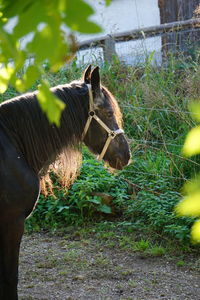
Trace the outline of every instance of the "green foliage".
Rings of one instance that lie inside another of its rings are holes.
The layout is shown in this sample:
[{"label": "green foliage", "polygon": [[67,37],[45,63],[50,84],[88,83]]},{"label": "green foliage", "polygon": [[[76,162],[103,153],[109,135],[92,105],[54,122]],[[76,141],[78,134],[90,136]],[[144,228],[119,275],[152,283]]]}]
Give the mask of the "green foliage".
[{"label": "green foliage", "polygon": [[107,201],[107,197],[121,203],[125,202],[128,197],[127,192],[127,183],[123,181],[119,181],[118,177],[107,172],[103,165],[95,160],[86,151],[80,176],[69,190],[70,191],[65,191],[54,181],[54,191],[55,195],[47,198],[41,195],[36,208],[32,215],[27,221],[27,230],[36,230],[40,228],[43,228],[52,230],[60,228],[70,224],[82,224],[85,220],[90,221],[98,217],[103,217],[108,214],[112,214],[112,201]]},{"label": "green foliage", "polygon": [[[70,1],[68,0],[66,4],[65,10],[64,8],[63,11],[67,11],[63,20],[68,27],[75,31],[77,31],[83,33],[98,33],[102,30],[101,29],[98,25],[88,20],[88,19],[94,12],[92,8],[87,4],[83,1],[78,0]],[[78,18],[76,12],[78,7],[80,14]],[[62,1],[62,6],[64,3],[64,1]]]},{"label": "green foliage", "polygon": [[[158,234],[165,234],[179,240],[188,240],[190,228],[193,219],[187,218],[178,219],[174,211],[175,206],[181,198],[181,196],[177,189],[178,182],[172,178],[170,176],[169,168],[170,160],[163,156],[159,157],[155,157],[155,153],[149,152],[148,158],[140,155],[135,159],[134,164],[129,166],[126,170],[122,171],[121,176],[133,182],[134,182],[134,189],[132,199],[127,202],[127,206],[124,214],[127,220],[132,221],[132,227],[145,230],[148,226],[148,230],[152,231]],[[133,173],[134,175],[134,181],[133,178]]]},{"label": "green foliage", "polygon": [[[29,0],[25,1],[19,0],[14,1],[8,0],[1,0],[0,5],[0,93],[4,93],[10,84],[20,92],[23,92],[32,86],[36,81],[44,75],[45,64],[48,63],[50,70],[56,72],[67,62],[72,58],[77,48],[72,32],[91,33],[98,33],[102,30],[97,24],[89,20],[94,11],[91,6],[82,0],[76,0],[72,1],[68,0],[54,0],[50,1],[42,0]],[[45,81],[42,81],[38,98],[40,104],[42,108],[46,113],[50,122],[59,125],[60,115],[63,109],[63,103],[53,95],[51,95]],[[14,27],[11,33],[6,30],[10,20],[16,20]],[[26,37],[31,37],[24,46],[20,45],[21,41]],[[31,55],[32,61],[28,67],[25,66]],[[70,34],[63,31],[64,26]],[[107,5],[110,2],[106,1]]]}]

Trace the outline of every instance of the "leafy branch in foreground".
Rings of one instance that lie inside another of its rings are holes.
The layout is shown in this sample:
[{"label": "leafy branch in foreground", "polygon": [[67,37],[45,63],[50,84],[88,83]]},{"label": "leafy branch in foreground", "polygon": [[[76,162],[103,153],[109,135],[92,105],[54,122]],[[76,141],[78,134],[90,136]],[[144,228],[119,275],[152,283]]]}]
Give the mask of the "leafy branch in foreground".
[{"label": "leafy branch in foreground", "polygon": [[[185,195],[183,199],[178,204],[176,207],[176,211],[178,215],[183,216],[190,216],[198,219],[194,223],[191,230],[191,235],[194,242],[200,242],[200,175],[197,176],[189,182],[185,184],[183,191]],[[189,157],[195,155],[200,154],[200,126],[198,125],[190,130],[186,138],[185,143],[183,147],[183,154]],[[190,104],[190,109],[193,117],[198,123],[200,120],[200,106],[199,102],[195,101]]]},{"label": "leafy branch in foreground", "polygon": [[[87,33],[100,33],[101,27],[88,19],[94,12],[93,8],[83,0],[24,0],[0,0],[0,93],[4,93],[7,89],[9,84],[16,88],[19,92],[23,92],[31,87],[44,73],[44,64],[48,63],[50,70],[56,72],[67,62],[72,58],[77,48],[76,42],[73,34],[74,32]],[[63,103],[53,95],[49,96],[48,83],[42,80],[38,97],[41,106],[47,115],[50,122],[59,125],[60,114],[64,108]],[[29,66],[25,68],[27,59],[31,60]],[[109,0],[105,4],[109,4]]]}]

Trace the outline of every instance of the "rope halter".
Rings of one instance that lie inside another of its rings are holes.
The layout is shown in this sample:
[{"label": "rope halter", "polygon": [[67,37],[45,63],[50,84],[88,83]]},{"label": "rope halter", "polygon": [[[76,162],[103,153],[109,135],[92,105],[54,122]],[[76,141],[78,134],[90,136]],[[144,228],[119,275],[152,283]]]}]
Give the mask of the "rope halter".
[{"label": "rope halter", "polygon": [[89,112],[88,114],[89,116],[86,123],[82,136],[82,140],[83,140],[89,128],[92,119],[94,119],[107,131],[108,135],[107,139],[101,152],[98,157],[98,160],[102,160],[108,148],[110,143],[117,135],[125,133],[124,132],[122,129],[112,130],[97,116],[95,111],[94,108],[94,101],[91,86],[90,84],[87,84],[88,89],[89,93]]}]

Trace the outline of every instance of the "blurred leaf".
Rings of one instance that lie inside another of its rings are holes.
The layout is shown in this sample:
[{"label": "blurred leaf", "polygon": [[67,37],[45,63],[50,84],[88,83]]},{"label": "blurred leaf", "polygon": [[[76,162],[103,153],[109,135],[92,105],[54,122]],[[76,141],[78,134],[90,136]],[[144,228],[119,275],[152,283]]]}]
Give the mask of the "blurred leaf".
[{"label": "blurred leaf", "polygon": [[15,70],[11,67],[2,67],[0,70],[0,93],[4,93],[7,89],[9,82],[10,79],[14,71]]},{"label": "blurred leaf", "polygon": [[112,0],[105,0],[107,6],[110,5],[110,4]]},{"label": "blurred leaf", "polygon": [[200,241],[200,220],[198,219],[199,220],[195,221],[193,225],[191,230],[191,234],[192,238],[194,241],[199,243]]},{"label": "blurred leaf", "polygon": [[33,85],[40,75],[40,72],[38,68],[34,65],[30,65],[27,69],[22,79],[17,79],[16,82],[15,86],[18,91],[23,92],[27,89],[31,87]]},{"label": "blurred leaf", "polygon": [[187,136],[184,144],[183,149],[182,151],[185,156],[190,156],[195,155],[200,153],[200,126],[198,126],[192,129],[191,129]]},{"label": "blurred leaf", "polygon": [[179,202],[175,209],[177,214],[181,216],[200,216],[200,191],[199,191],[194,194],[194,193],[183,198],[183,200]]},{"label": "blurred leaf", "polygon": [[54,123],[58,126],[60,126],[60,120],[61,114],[65,107],[65,106],[64,102],[57,98],[49,89],[49,87],[47,83],[46,82],[42,82],[42,84],[38,87],[39,91],[37,95],[37,98],[42,109],[47,115],[48,119],[49,119],[50,123]]},{"label": "blurred leaf", "polygon": [[[74,1],[67,0],[66,3],[66,9],[65,16],[63,20],[73,31],[77,31],[83,33],[98,33],[102,31],[101,27],[96,24],[93,22],[88,20],[88,19],[94,12],[94,11],[91,6],[88,5],[88,4],[81,0],[72,0]],[[81,13],[77,14],[77,7]]]},{"label": "blurred leaf", "polygon": [[35,2],[40,0],[25,0],[27,1],[21,0],[14,0],[16,1],[10,0],[1,0],[0,4],[0,8],[4,15],[8,18],[10,18],[17,15],[18,14],[22,13],[24,11],[29,8],[29,6],[33,4]]},{"label": "blurred leaf", "polygon": [[[48,63],[51,71],[58,71],[63,64],[72,58],[77,49],[77,44],[72,32],[77,31],[84,33],[93,33],[100,32],[101,28],[89,19],[94,13],[93,8],[83,0],[54,0],[50,1],[46,0],[0,0],[0,62],[7,64],[13,61],[12,72],[5,65],[0,71],[0,93],[5,92],[10,82],[18,91],[22,92],[31,87],[44,71],[44,63]],[[43,82],[39,89],[37,97],[44,112],[46,112],[50,122],[59,125],[59,116],[65,105],[48,90],[48,85]],[[33,54],[35,65],[32,65],[27,68],[24,75],[20,79],[19,76],[24,70],[25,61],[30,58]],[[12,18],[16,21],[11,34],[6,31],[5,22],[10,22]],[[20,48],[23,42],[22,38],[28,35],[31,39],[23,44],[23,49]],[[63,30],[63,25],[67,26],[69,31],[68,37]],[[107,0],[106,4],[111,2]]]},{"label": "blurred leaf", "polygon": [[9,59],[10,58],[16,59],[17,55],[17,50],[16,45],[13,40],[11,35],[3,30],[4,29],[0,27],[0,42],[1,58],[1,62],[7,62]]},{"label": "blurred leaf", "polygon": [[198,192],[199,190],[200,192],[200,175],[197,176],[193,179],[185,183],[184,187],[183,188],[183,192],[186,196],[187,195]]},{"label": "blurred leaf", "polygon": [[64,63],[67,51],[67,47],[65,43],[64,42],[64,38],[61,34],[60,30],[58,26],[55,26],[51,27],[48,23],[42,30],[37,32],[35,35],[34,39],[28,45],[27,43],[27,48],[29,52],[34,54],[35,55],[36,63],[41,63],[46,60],[49,60],[52,69],[55,71],[60,68],[63,64]]},{"label": "blurred leaf", "polygon": [[17,52],[17,55],[14,62],[15,68],[15,72],[18,72],[23,67],[26,60],[26,55],[25,51],[21,50]]},{"label": "blurred leaf", "polygon": [[[47,17],[45,14],[45,12],[44,5],[40,5],[42,4],[41,1],[38,1],[36,0],[28,6],[28,8],[22,12],[19,16],[19,19],[17,24],[14,29],[14,34],[16,39],[20,38],[29,33],[36,30],[39,23],[44,22],[46,22],[47,18]],[[31,23],[30,21],[31,19]]]},{"label": "blurred leaf", "polygon": [[200,121],[200,102],[194,101],[196,102],[191,102],[189,106],[189,108],[191,112],[192,116],[195,120]]}]

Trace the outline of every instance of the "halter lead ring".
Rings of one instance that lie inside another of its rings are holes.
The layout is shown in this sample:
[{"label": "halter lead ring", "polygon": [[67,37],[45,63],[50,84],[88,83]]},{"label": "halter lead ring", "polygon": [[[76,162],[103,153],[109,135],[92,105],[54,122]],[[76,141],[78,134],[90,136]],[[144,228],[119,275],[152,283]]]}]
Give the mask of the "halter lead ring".
[{"label": "halter lead ring", "polygon": [[102,160],[108,148],[111,141],[119,134],[123,134],[124,132],[122,129],[112,130],[97,116],[94,110],[94,105],[93,96],[92,92],[91,85],[87,84],[88,89],[89,93],[89,116],[86,123],[82,136],[82,138],[83,140],[89,128],[92,119],[94,119],[107,131],[108,135],[107,139],[101,152],[98,157],[98,160]]}]

